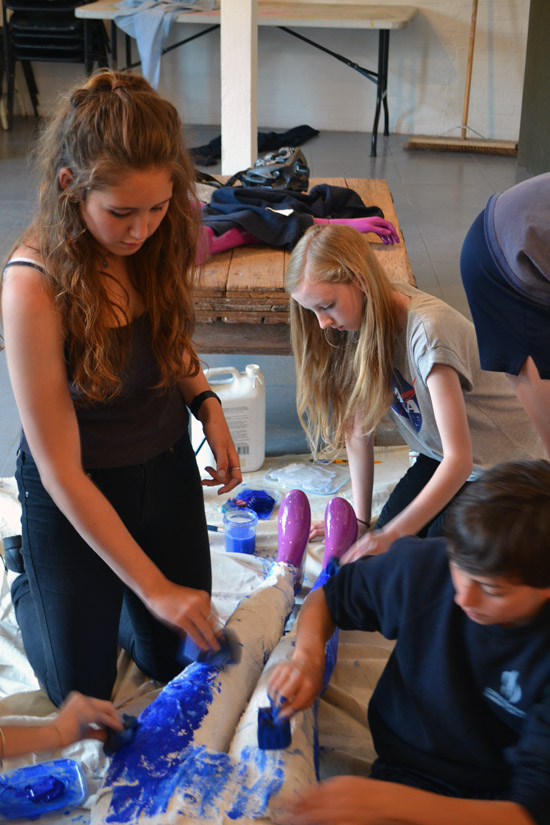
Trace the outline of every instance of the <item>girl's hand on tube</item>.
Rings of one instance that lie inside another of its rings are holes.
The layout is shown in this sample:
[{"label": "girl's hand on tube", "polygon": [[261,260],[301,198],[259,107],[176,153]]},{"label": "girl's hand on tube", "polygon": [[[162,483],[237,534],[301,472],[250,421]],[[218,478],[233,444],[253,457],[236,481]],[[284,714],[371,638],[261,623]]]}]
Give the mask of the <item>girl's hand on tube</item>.
[{"label": "girl's hand on tube", "polygon": [[166,583],[162,593],[151,596],[146,605],[153,615],[165,624],[181,634],[189,635],[202,650],[219,650],[220,646],[217,635],[219,629],[212,609],[210,595],[205,591],[178,585],[165,579]]},{"label": "girl's hand on tube", "polygon": [[383,529],[378,530],[364,532],[355,544],[346,551],[341,558],[340,563],[345,564],[355,561],[364,556],[369,555],[377,555],[386,552],[397,537],[388,532]]},{"label": "girl's hand on tube", "polygon": [[104,739],[105,735],[103,731],[89,726],[96,725],[118,731],[123,730],[123,725],[119,715],[110,701],[102,700],[86,696],[77,692],[71,692],[62,704],[55,720],[51,723],[58,733],[60,738],[60,745],[64,747],[85,738]]}]

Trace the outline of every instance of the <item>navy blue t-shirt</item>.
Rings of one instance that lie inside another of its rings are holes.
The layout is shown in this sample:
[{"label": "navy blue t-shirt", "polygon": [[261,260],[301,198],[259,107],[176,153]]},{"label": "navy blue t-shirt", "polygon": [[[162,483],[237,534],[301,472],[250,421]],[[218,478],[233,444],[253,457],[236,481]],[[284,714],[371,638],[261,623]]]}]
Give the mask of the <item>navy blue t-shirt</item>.
[{"label": "navy blue t-shirt", "polygon": [[539,825],[550,824],[550,603],[529,623],[517,626],[484,626],[474,623],[455,603],[444,540],[407,537],[394,543],[387,553],[344,566],[323,588],[332,618],[340,628],[378,631],[397,642],[372,697],[368,714],[375,749],[382,762],[419,772],[474,798],[491,796],[522,804]]}]

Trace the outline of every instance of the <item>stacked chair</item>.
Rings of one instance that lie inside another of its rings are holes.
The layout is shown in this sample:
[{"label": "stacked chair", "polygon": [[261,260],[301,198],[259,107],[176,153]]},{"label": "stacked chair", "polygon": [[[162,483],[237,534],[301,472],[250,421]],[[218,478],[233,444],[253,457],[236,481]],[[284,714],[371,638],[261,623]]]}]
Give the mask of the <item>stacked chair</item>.
[{"label": "stacked chair", "polygon": [[100,66],[106,66],[108,62],[107,56],[109,47],[108,39],[102,20],[83,20],[75,17],[74,10],[80,3],[73,0],[2,0],[3,14],[4,53],[7,84],[7,98],[6,113],[8,129],[12,127],[16,62],[21,64],[35,116],[38,116],[38,90],[32,66],[32,62],[58,62],[84,64],[88,74],[92,71],[96,62]]}]

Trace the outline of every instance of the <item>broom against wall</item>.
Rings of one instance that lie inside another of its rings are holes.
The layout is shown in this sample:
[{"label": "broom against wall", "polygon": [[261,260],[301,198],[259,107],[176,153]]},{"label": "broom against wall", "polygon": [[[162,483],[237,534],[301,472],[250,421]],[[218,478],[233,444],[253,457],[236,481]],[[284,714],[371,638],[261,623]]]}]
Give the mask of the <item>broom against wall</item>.
[{"label": "broom against wall", "polygon": [[[426,136],[412,136],[404,148],[413,149],[422,149],[444,151],[460,151],[507,155],[516,155],[518,146],[516,141],[488,140],[467,125],[469,106],[477,18],[478,0],[473,0],[468,54],[463,109],[461,125],[450,130],[460,129],[460,137],[451,137],[447,135],[430,137]],[[476,137],[468,137],[467,132],[473,133]]]}]

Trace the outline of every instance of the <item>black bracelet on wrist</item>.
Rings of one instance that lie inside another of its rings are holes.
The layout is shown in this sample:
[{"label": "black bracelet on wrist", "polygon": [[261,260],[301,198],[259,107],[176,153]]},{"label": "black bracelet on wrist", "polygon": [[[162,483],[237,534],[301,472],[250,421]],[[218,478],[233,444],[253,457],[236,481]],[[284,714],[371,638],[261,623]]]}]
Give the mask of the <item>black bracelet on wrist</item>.
[{"label": "black bracelet on wrist", "polygon": [[364,525],[368,528],[370,527],[370,522],[368,522],[357,517],[356,516],[356,521]]},{"label": "black bracelet on wrist", "polygon": [[195,418],[198,418],[198,413],[201,406],[204,401],[208,398],[215,398],[221,405],[222,403],[218,395],[214,392],[210,390],[206,390],[198,394],[192,401],[189,405],[189,409]]}]

